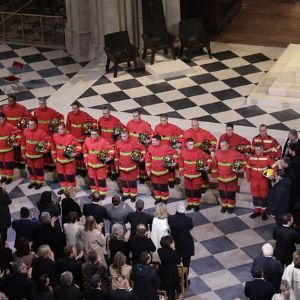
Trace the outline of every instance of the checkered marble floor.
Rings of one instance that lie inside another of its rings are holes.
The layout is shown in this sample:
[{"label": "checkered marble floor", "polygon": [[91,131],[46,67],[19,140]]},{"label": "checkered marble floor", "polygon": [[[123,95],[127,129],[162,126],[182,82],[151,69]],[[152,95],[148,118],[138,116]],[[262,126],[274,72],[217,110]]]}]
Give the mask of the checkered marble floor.
[{"label": "checkered marble floor", "polygon": [[[188,212],[188,215],[193,219],[195,227],[192,231],[195,243],[196,254],[192,259],[189,278],[191,283],[189,287],[185,290],[186,300],[213,300],[218,299],[231,300],[237,297],[245,299],[243,292],[243,283],[248,280],[251,280],[250,267],[253,259],[259,255],[261,246],[264,242],[272,239],[273,220],[264,222],[259,219],[254,220],[249,218],[249,214],[251,209],[243,207],[237,207],[233,215],[219,213],[219,205],[212,203],[203,203],[200,212]],[[28,179],[18,179],[10,185],[8,190],[13,202],[11,209],[12,218],[15,219],[19,218],[19,208],[25,205],[30,208],[34,209],[36,203],[39,199],[42,191],[51,190],[53,195],[53,200],[57,200],[57,192],[59,188],[58,182],[50,182],[39,191],[31,190],[27,189]],[[79,185],[77,195],[81,202],[81,205],[89,201],[88,196],[90,192],[85,185]],[[151,214],[154,212],[154,201],[151,196],[139,194],[139,197],[145,201],[145,211]],[[108,209],[111,205],[111,197],[114,191],[110,188],[107,198],[102,202]],[[171,199],[167,209],[172,215],[175,211],[175,205],[179,199]],[[12,246],[14,237],[14,232],[10,228],[9,233],[9,238]],[[134,204],[126,200],[129,210],[134,210]],[[109,187],[111,188],[115,185],[109,181]]]}]

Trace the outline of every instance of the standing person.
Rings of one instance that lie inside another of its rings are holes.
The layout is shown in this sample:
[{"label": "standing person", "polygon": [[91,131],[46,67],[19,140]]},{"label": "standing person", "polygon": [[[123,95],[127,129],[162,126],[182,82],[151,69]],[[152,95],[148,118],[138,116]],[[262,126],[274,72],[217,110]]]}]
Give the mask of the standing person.
[{"label": "standing person", "polygon": [[159,270],[159,274],[161,281],[160,288],[166,291],[168,296],[170,300],[175,300],[175,295],[177,295],[177,299],[181,295],[181,291],[179,275],[177,265],[180,264],[180,258],[175,248],[174,238],[168,234],[161,239],[161,248],[157,250],[161,263]]},{"label": "standing person", "polygon": [[[71,211],[67,216],[66,220],[68,220],[68,223],[63,223],[63,230],[66,236],[66,245],[69,246],[77,245],[77,237],[79,233],[79,232],[83,227],[82,225],[77,222],[78,218],[78,213],[74,211]],[[81,251],[77,251],[78,253]]]},{"label": "standing person", "polygon": [[[172,137],[176,137],[179,143],[183,142],[182,141],[183,135],[183,130],[177,126],[168,122],[168,116],[164,114],[160,116],[160,124],[156,125],[155,130],[155,134],[160,136],[161,138],[161,144],[164,144],[170,146],[170,141]],[[169,187],[172,188],[174,187],[174,184],[178,184],[180,180],[176,180],[175,173],[175,167],[169,171]]]},{"label": "standing person", "polygon": [[168,168],[164,166],[164,158],[167,156],[172,156],[173,158],[171,169],[177,165],[178,157],[177,152],[173,149],[166,143],[161,143],[161,137],[158,135],[154,135],[152,138],[152,145],[150,145],[146,154],[146,158],[145,158],[147,174],[151,179],[154,192],[155,204],[162,202],[167,203],[169,196],[169,189],[168,184],[170,176]]},{"label": "standing person", "polygon": [[[58,193],[59,195],[63,194],[66,188],[76,187],[76,179],[75,181],[76,169],[75,158],[81,151],[81,146],[77,143],[76,139],[73,135],[66,133],[65,125],[62,122],[58,127],[58,132],[53,135],[53,140],[51,153],[53,158],[53,162],[56,164],[56,168],[61,187],[61,189]],[[68,146],[73,148],[70,154],[66,154],[66,149]]]},{"label": "standing person", "polygon": [[261,143],[254,146],[254,153],[248,159],[246,169],[247,181],[250,182],[250,186],[251,192],[253,199],[254,212],[250,216],[250,218],[255,218],[261,214],[262,220],[267,220],[266,208],[267,204],[267,199],[269,192],[269,178],[264,177],[263,172],[268,168],[272,168],[275,173],[276,165],[273,160],[271,160],[269,156],[264,154]]},{"label": "standing person", "polygon": [[254,137],[252,141],[252,147],[256,144],[262,144],[264,153],[269,155],[272,159],[277,160],[281,157],[282,151],[281,145],[278,142],[275,138],[269,135],[268,136],[267,127],[264,123],[259,126],[259,134]]},{"label": "standing person", "polygon": [[[118,137],[114,135],[114,128],[118,127],[121,129],[126,127],[121,123],[119,119],[114,116],[111,115],[111,112],[109,107],[104,107],[102,111],[103,111],[103,116],[99,118],[98,122],[98,126],[99,132],[102,138],[103,138],[108,142],[110,147],[114,149],[115,144]],[[116,180],[117,176],[114,164],[113,160],[109,162],[108,169],[108,175],[111,179],[112,180]]]},{"label": "standing person", "polygon": [[289,153],[290,147],[290,146],[294,144],[295,146],[296,144],[300,145],[300,141],[298,137],[298,133],[296,129],[291,129],[289,132],[288,137],[284,145],[282,153],[282,157],[287,156],[291,157],[290,156],[290,151]]},{"label": "standing person", "polygon": [[179,202],[176,207],[176,211],[175,215],[169,216],[168,220],[171,232],[171,234],[174,238],[175,243],[177,252],[179,255],[183,266],[187,268],[189,273],[190,261],[191,263],[191,257],[195,255],[195,250],[194,241],[191,232],[194,226],[192,218],[191,218],[185,214],[186,211],[184,202]]},{"label": "standing person", "polygon": [[68,271],[64,271],[60,276],[60,285],[56,286],[54,289],[55,300],[80,300],[82,299],[82,295],[79,289],[73,282],[73,274]]},{"label": "standing person", "polygon": [[[233,213],[236,202],[235,198],[237,189],[238,180],[237,173],[243,171],[245,163],[243,155],[235,150],[229,149],[229,144],[227,140],[222,140],[220,144],[221,149],[215,153],[212,165],[212,176],[218,179],[218,186],[222,208],[221,206],[221,213],[225,213],[227,209],[229,214]],[[233,170],[233,165],[235,161],[239,161],[241,163],[239,169]]]},{"label": "standing person", "polygon": [[[29,190],[34,187],[37,190],[43,186],[44,182],[44,154],[50,151],[51,144],[48,136],[45,131],[37,127],[37,124],[35,120],[30,120],[28,123],[28,128],[25,129],[22,136],[21,145],[22,157],[26,162],[28,170],[30,177],[30,183],[28,186]],[[43,146],[39,147],[40,143]]]},{"label": "standing person", "polygon": [[286,280],[282,280],[280,286],[280,293],[274,294],[271,300],[296,300],[294,293],[290,286],[288,281]]},{"label": "standing person", "polygon": [[[180,175],[184,177],[185,192],[186,196],[187,206],[186,210],[191,210],[193,207],[196,212],[199,211],[201,200],[201,195],[203,183],[203,176],[208,170],[211,163],[211,157],[206,153],[199,148],[194,148],[195,142],[191,137],[186,140],[186,148],[183,148],[180,154],[179,159],[179,167]],[[204,164],[204,170],[200,171],[198,168],[198,163],[201,159]]]},{"label": "standing person", "polygon": [[76,201],[72,198],[75,196],[74,191],[73,189],[66,189],[64,192],[65,198],[62,199],[60,203],[61,207],[61,218],[62,224],[66,223],[68,221],[67,218],[68,214],[71,212],[76,212],[77,214],[77,222],[82,216],[82,214],[80,206],[80,201],[78,200]]},{"label": "standing person", "polygon": [[[135,110],[132,114],[132,120],[128,121],[127,125],[126,126],[128,131],[131,138],[137,141],[139,141],[139,137],[142,133],[149,137],[151,137],[154,133],[154,132],[151,127],[150,123],[149,123],[142,119],[140,114],[139,111]],[[139,180],[141,184],[145,183],[145,182],[148,178],[145,167],[145,162],[143,161],[139,163]]]},{"label": "standing person", "polygon": [[123,253],[119,252],[117,252],[114,257],[113,260],[113,261],[109,268],[111,276],[112,276],[112,289],[116,289],[117,287],[116,282],[116,278],[120,275],[124,276],[129,282],[131,281],[132,273],[132,266],[126,264],[126,257]]},{"label": "standing person", "polygon": [[99,274],[95,274],[91,277],[90,284],[90,288],[85,290],[83,293],[83,299],[86,300],[100,300],[98,299],[105,300],[110,300],[109,295],[107,292],[102,290],[101,287],[101,279]]},{"label": "standing person", "polygon": [[109,292],[109,299],[112,300],[140,300],[136,294],[130,286],[128,280],[126,280],[124,276],[120,275],[116,278],[116,289]]},{"label": "standing person", "polygon": [[[21,133],[19,129],[10,123],[6,122],[6,118],[4,113],[0,112],[0,165],[1,183],[11,184],[14,171],[14,146],[18,146],[20,142],[21,137],[20,133]],[[8,138],[14,136],[16,141],[8,143]]]},{"label": "standing person", "polygon": [[291,263],[293,259],[293,254],[296,249],[295,244],[300,242],[299,235],[296,230],[292,228],[293,221],[293,217],[290,213],[286,213],[283,217],[283,225],[278,225],[274,228],[273,235],[273,239],[276,240],[275,248],[274,253],[275,258],[282,262],[282,266],[287,265]]},{"label": "standing person", "polygon": [[[91,129],[91,136],[86,139],[83,145],[83,155],[85,164],[88,171],[88,175],[91,189],[92,193],[98,192],[102,201],[106,197],[107,189],[107,173],[108,171],[107,164],[113,157],[114,152],[108,142],[102,137],[100,137],[96,129]],[[107,156],[100,160],[98,155],[102,151]]]},{"label": "standing person", "polygon": [[8,229],[11,225],[11,217],[10,213],[9,206],[12,202],[7,192],[6,193],[6,188],[4,184],[0,181],[0,229],[1,241],[4,242],[7,240],[7,231]]},{"label": "standing person", "polygon": [[117,173],[119,173],[122,185],[122,199],[123,201],[130,197],[131,202],[135,202],[137,194],[137,182],[139,174],[139,162],[132,160],[132,152],[138,150],[142,155],[141,160],[144,160],[145,154],[145,150],[144,146],[134,139],[130,138],[127,130],[121,130],[121,139],[116,142],[115,151],[115,164]]},{"label": "standing person", "polygon": [[[92,117],[87,113],[81,110],[78,102],[74,102],[72,105],[72,111],[67,114],[66,127],[67,134],[68,133],[74,135],[77,140],[78,144],[82,146],[84,142],[86,137],[90,134],[89,132],[85,132],[85,128],[84,127],[86,123],[90,123],[90,128],[92,128],[96,129],[97,127],[97,120]],[[76,158],[76,163],[77,173],[83,176],[83,177],[87,175],[86,174],[87,170],[86,170],[82,155],[81,155],[77,157]]]},{"label": "standing person", "polygon": [[238,146],[243,146],[248,150],[252,149],[251,148],[251,144],[250,141],[234,132],[234,125],[230,123],[226,125],[226,133],[222,134],[219,139],[218,148],[219,149],[221,149],[221,143],[225,140],[227,141],[229,145],[229,149],[233,150],[237,150]]},{"label": "standing person", "polygon": [[[27,121],[31,119],[32,117],[30,113],[26,107],[16,102],[16,98],[13,94],[8,97],[8,103],[3,106],[1,111],[5,114],[7,122],[8,122],[15,126],[15,127],[19,127],[19,123],[23,118]],[[21,150],[20,146],[16,146],[15,148],[14,146],[15,156],[15,167],[22,169],[26,168],[25,167],[25,162],[21,155]],[[18,128],[21,130],[24,128]]]},{"label": "standing person", "polygon": [[157,291],[159,288],[160,283],[160,279],[158,275],[156,270],[148,265],[151,261],[151,255],[147,252],[142,252],[140,255],[140,263],[134,265],[133,267],[132,274],[134,289],[135,292],[138,296],[140,300],[159,300],[159,297]]}]

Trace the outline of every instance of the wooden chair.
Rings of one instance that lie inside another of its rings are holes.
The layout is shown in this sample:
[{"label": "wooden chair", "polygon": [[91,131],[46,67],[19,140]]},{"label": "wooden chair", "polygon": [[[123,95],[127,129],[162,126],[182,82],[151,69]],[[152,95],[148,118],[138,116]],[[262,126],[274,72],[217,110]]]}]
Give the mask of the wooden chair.
[{"label": "wooden chair", "polygon": [[13,92],[17,92],[23,90],[24,88],[21,84],[21,78],[24,67],[24,64],[20,62],[16,61],[14,61],[11,68],[11,73],[7,76],[3,78],[5,85],[3,90],[5,94],[10,88]]},{"label": "wooden chair", "polygon": [[188,275],[188,268],[181,265],[178,265],[177,267],[179,276],[180,278],[180,284],[182,296],[182,299],[184,299],[184,291],[186,287],[186,283],[188,278],[187,279]]}]

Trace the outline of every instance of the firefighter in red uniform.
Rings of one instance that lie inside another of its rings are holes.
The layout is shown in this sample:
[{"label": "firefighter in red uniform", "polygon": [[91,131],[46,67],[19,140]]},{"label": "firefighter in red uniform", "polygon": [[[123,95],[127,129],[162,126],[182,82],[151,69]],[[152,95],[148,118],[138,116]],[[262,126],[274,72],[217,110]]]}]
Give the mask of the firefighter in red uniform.
[{"label": "firefighter in red uniform", "polygon": [[145,160],[146,164],[147,175],[151,178],[154,194],[155,200],[156,198],[155,205],[162,201],[166,203],[169,197],[169,191],[168,184],[170,175],[168,168],[164,164],[164,158],[168,155],[172,155],[174,159],[171,167],[175,167],[178,162],[178,156],[177,151],[173,149],[166,143],[161,143],[161,137],[158,135],[154,135],[152,138],[152,145],[150,145],[147,151]]},{"label": "firefighter in red uniform", "polygon": [[[132,139],[138,140],[139,136],[139,134],[144,133],[150,137],[154,134],[150,124],[147,122],[141,119],[140,113],[137,111],[135,111],[131,114],[133,114],[133,119],[128,122],[126,126],[128,130],[129,134]],[[139,182],[143,184],[148,178],[146,172],[145,165],[144,161],[139,164]]]},{"label": "firefighter in red uniform", "polygon": [[[6,118],[4,113],[0,112],[0,162],[1,178],[1,182],[8,184],[12,183],[12,178],[14,170],[14,146],[19,145],[21,137],[21,133],[19,129],[10,123],[6,122]],[[8,145],[8,138],[15,135],[15,140],[12,144]]]},{"label": "firefighter in red uniform", "polygon": [[[10,95],[8,99],[8,104],[4,105],[2,109],[3,114],[4,113],[6,117],[6,121],[17,127],[18,127],[18,124],[23,118],[29,121],[32,117],[30,113],[25,106],[22,105],[18,103],[16,103],[16,97],[12,95]],[[22,169],[26,168],[25,167],[25,161],[22,157],[21,152],[21,148],[19,147],[14,147],[15,163],[15,167]]]},{"label": "firefighter in red uniform", "polygon": [[[213,135],[208,131],[204,129],[199,127],[199,121],[195,119],[193,119],[191,123],[191,128],[184,131],[184,140],[185,142],[188,138],[192,138],[194,141],[194,145],[195,147],[199,147],[204,151],[209,154],[217,149],[216,148],[217,144],[217,140],[215,136]],[[206,173],[203,175],[202,186],[202,192],[204,193],[209,187],[209,179]],[[205,144],[207,140],[210,143],[210,147],[207,149]]]},{"label": "firefighter in red uniform", "polygon": [[[57,194],[63,194],[65,189],[72,187],[76,187],[76,183],[75,179],[76,169],[75,158],[81,151],[81,145],[77,143],[76,139],[73,135],[66,133],[66,129],[64,123],[61,123],[58,127],[58,132],[53,135],[52,142],[51,152],[53,160],[56,165],[56,169],[60,183],[61,189]],[[73,151],[69,151],[73,153],[67,155],[66,150],[67,146],[73,147]]]},{"label": "firefighter in red uniform", "polygon": [[[199,211],[201,199],[202,173],[208,171],[211,163],[211,157],[206,153],[199,148],[194,147],[195,143],[192,138],[187,138],[186,142],[186,146],[182,150],[179,157],[179,167],[180,175],[184,177],[184,181],[185,191],[187,202],[187,210],[194,208],[194,211]],[[199,160],[203,160],[205,170],[200,171],[197,166]]]},{"label": "firefighter in red uniform", "polygon": [[[103,138],[99,136],[97,129],[91,129],[91,136],[87,137],[83,145],[83,155],[85,164],[88,171],[89,180],[90,182],[90,186],[92,193],[98,192],[100,194],[100,198],[103,199],[105,198],[107,191],[107,185],[106,181],[107,177],[107,162],[113,158],[113,152],[112,148],[107,141]],[[101,151],[106,152],[107,156],[102,160],[99,159],[97,155]]]},{"label": "firefighter in red uniform", "polygon": [[266,169],[271,168],[275,171],[276,165],[272,159],[267,155],[263,153],[263,149],[261,144],[256,144],[254,147],[254,154],[249,157],[247,162],[246,171],[247,179],[250,184],[251,193],[253,198],[254,212],[250,216],[250,218],[255,218],[261,214],[262,220],[267,220],[266,207],[267,198],[269,193],[269,179],[262,174]]},{"label": "firefighter in red uniform", "polygon": [[[115,117],[110,114],[110,108],[108,107],[104,107],[103,110],[103,116],[99,118],[98,123],[98,127],[100,135],[107,140],[111,147],[115,146],[116,141],[113,136],[113,129],[116,127],[125,128],[125,127],[118,118]],[[114,164],[114,160],[113,160],[109,162],[108,167],[109,176],[112,180],[116,180],[116,173]]]},{"label": "firefighter in red uniform", "polygon": [[[43,129],[37,128],[37,124],[35,120],[30,120],[28,124],[28,128],[25,129],[22,136],[21,144],[22,156],[26,161],[30,178],[30,183],[28,186],[29,189],[35,187],[36,190],[40,189],[43,185],[44,181],[44,153],[48,152],[51,146],[49,140],[49,138]],[[37,150],[39,143],[42,143],[39,152]]]},{"label": "firefighter in red uniform", "polygon": [[226,140],[229,144],[229,149],[232,149],[237,150],[238,146],[245,146],[245,151],[246,151],[250,152],[251,148],[251,143],[245,138],[237,134],[233,131],[235,129],[234,128],[233,124],[227,124],[226,127],[226,133],[222,134],[219,139],[218,149],[222,148],[220,146],[220,145],[222,141]]},{"label": "firefighter in red uniform", "polygon": [[[222,207],[221,209],[221,213],[225,213],[227,209],[230,215],[233,211],[236,203],[235,199],[237,188],[238,180],[237,173],[242,171],[246,163],[244,159],[244,155],[237,151],[229,148],[229,144],[226,140],[222,140],[220,144],[221,149],[216,151],[213,159],[212,168],[211,172],[213,177],[218,178],[218,186],[221,203]],[[242,163],[239,170],[233,171],[233,163],[237,160]]]},{"label": "firefighter in red uniform", "polygon": [[264,154],[268,154],[272,159],[277,160],[281,157],[281,154],[282,150],[281,146],[277,141],[276,139],[267,134],[267,126],[263,124],[259,126],[259,135],[255,136],[252,141],[252,146],[254,146],[257,144],[262,144]]},{"label": "firefighter in red uniform", "polygon": [[[183,135],[183,130],[174,124],[168,123],[168,119],[167,115],[161,115],[160,120],[160,124],[156,125],[155,130],[155,134],[160,135],[161,137],[161,143],[170,145],[170,139],[174,136],[178,137],[178,141],[182,143]],[[179,182],[180,181],[176,180],[175,174],[175,170],[169,172],[169,177],[170,175],[169,181],[169,185],[172,189],[174,186],[174,184],[178,184]]]},{"label": "firefighter in red uniform", "polygon": [[[90,133],[86,132],[85,134],[83,124],[87,123],[91,123],[91,128],[97,128],[97,120],[92,117],[87,113],[83,111],[80,110],[79,103],[73,103],[72,106],[72,111],[68,113],[67,118],[66,124],[66,128],[67,132],[75,136],[76,139],[79,144],[83,145],[84,142],[86,137]],[[79,155],[76,159],[76,163],[77,173],[83,176],[84,177],[87,173],[82,155]]]},{"label": "firefighter in red uniform", "polygon": [[[39,99],[39,107],[34,110],[33,115],[35,119],[36,119],[38,123],[38,127],[43,130],[50,136],[54,133],[49,129],[49,124],[52,119],[58,119],[60,123],[64,123],[64,116],[60,113],[53,109],[54,108],[47,107],[47,104],[46,99]],[[44,157],[45,161],[45,168],[49,170],[49,171],[53,171],[55,168],[55,164],[53,163],[51,155],[47,152]]]},{"label": "firefighter in red uniform", "polygon": [[127,130],[122,130],[121,135],[121,139],[117,141],[115,148],[115,160],[116,170],[119,171],[119,175],[122,183],[122,194],[123,192],[122,201],[130,197],[132,203],[136,200],[137,192],[137,182],[139,171],[138,162],[132,159],[132,153],[134,149],[140,151],[144,159],[145,155],[145,149],[142,144],[140,144],[137,140],[130,137]]}]

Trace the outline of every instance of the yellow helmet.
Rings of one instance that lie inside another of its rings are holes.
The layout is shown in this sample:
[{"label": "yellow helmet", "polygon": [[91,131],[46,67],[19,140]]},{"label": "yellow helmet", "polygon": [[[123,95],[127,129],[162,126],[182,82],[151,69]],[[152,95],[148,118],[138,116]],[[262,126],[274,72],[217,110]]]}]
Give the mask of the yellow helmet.
[{"label": "yellow helmet", "polygon": [[266,178],[270,178],[270,177],[275,175],[274,172],[275,171],[271,168],[267,168],[267,169],[263,171],[263,176],[268,177]]}]

